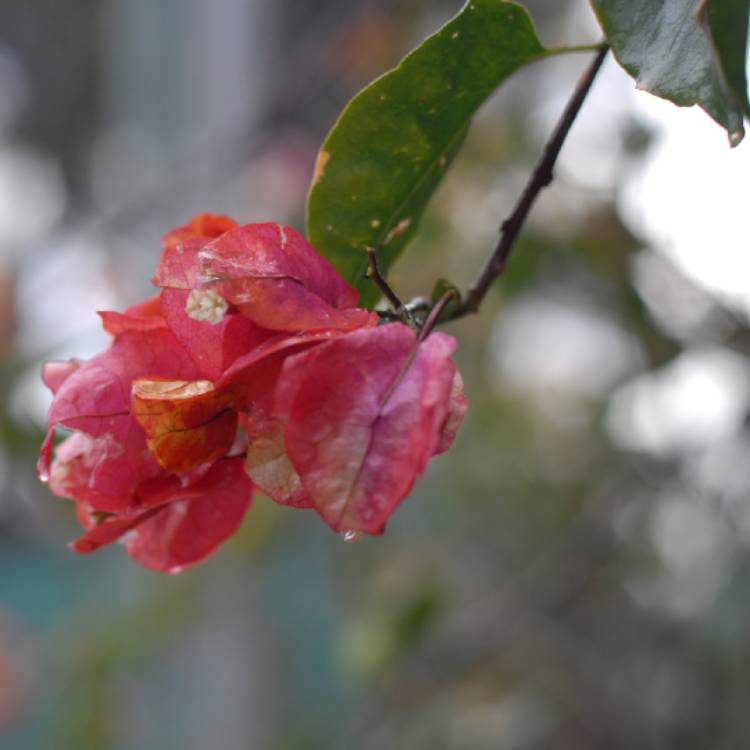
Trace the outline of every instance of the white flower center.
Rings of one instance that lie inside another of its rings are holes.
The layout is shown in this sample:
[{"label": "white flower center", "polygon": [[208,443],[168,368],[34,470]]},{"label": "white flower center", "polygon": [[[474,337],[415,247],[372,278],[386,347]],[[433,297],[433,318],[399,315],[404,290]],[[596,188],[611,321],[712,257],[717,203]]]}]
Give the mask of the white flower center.
[{"label": "white flower center", "polygon": [[228,303],[218,293],[213,290],[192,290],[186,302],[185,311],[188,316],[194,320],[204,322],[208,322],[215,325],[222,321],[228,308]]}]

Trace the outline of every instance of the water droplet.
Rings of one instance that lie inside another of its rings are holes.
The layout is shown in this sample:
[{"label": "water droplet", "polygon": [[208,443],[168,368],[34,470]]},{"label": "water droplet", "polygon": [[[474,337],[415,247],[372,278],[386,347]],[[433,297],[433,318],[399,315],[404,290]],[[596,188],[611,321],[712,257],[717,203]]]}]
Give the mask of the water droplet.
[{"label": "water droplet", "polygon": [[40,454],[37,463],[37,471],[39,479],[43,482],[48,482],[50,479],[50,467],[55,433],[55,429],[50,429],[47,434],[40,449]]},{"label": "water droplet", "polygon": [[167,569],[166,572],[170,575],[176,575],[181,573],[184,569],[184,567],[179,565],[175,565]]},{"label": "water droplet", "polygon": [[342,533],[343,540],[347,543],[353,543],[358,541],[362,536],[361,532],[353,530],[347,530]]}]

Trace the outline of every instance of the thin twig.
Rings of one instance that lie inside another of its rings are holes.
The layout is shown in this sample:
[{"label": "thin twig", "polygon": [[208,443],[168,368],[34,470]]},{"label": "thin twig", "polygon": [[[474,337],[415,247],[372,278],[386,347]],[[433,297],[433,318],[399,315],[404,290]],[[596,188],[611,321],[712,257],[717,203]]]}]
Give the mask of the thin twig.
[{"label": "thin twig", "polygon": [[375,249],[368,247],[366,251],[369,257],[369,266],[367,276],[371,278],[388,300],[394,311],[398,316],[402,315],[404,308],[403,303],[382,275],[379,268]]},{"label": "thin twig", "polygon": [[500,239],[494,251],[469,289],[463,301],[450,316],[452,320],[472,313],[476,313],[493,282],[504,270],[516,239],[523,226],[533,204],[541,190],[552,182],[554,166],[560,151],[609,49],[605,43],[599,47],[596,56],[580,80],[550,139],[545,148],[543,154],[512,213],[503,223],[500,230]]},{"label": "thin twig", "polygon": [[455,295],[455,291],[449,288],[435,305],[430,312],[421,328],[418,338],[420,342],[425,340],[429,336],[446,306]]}]

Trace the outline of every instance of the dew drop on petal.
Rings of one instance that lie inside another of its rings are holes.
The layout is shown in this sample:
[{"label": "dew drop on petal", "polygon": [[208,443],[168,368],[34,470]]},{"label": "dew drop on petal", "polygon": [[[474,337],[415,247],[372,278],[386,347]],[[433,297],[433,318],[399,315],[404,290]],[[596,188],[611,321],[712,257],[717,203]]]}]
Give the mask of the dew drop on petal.
[{"label": "dew drop on petal", "polygon": [[361,532],[353,530],[349,530],[342,532],[341,536],[346,543],[353,543],[358,541],[362,536]]},{"label": "dew drop on petal", "polygon": [[51,457],[55,432],[53,428],[48,432],[42,445],[39,458],[37,464],[37,471],[39,479],[43,482],[49,482],[50,478],[50,471]]}]

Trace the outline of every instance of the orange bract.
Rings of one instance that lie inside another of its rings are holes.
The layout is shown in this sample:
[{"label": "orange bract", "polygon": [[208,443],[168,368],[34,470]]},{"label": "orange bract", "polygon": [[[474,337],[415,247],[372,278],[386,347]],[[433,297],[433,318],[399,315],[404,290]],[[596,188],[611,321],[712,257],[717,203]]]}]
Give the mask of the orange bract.
[{"label": "orange bract", "polygon": [[237,427],[237,413],[230,408],[233,398],[230,389],[218,393],[210,381],[176,381],[140,379],[133,382],[132,397],[132,414],[147,435],[147,444],[152,454],[163,468],[178,474],[188,473],[202,464],[214,462],[226,454],[234,441]]}]

